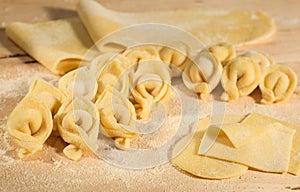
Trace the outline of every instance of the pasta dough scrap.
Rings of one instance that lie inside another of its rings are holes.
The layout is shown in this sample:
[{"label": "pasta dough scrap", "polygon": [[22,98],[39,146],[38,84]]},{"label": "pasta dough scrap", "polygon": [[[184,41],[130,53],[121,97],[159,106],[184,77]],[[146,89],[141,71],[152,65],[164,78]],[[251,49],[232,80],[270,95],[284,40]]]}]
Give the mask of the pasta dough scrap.
[{"label": "pasta dough scrap", "polygon": [[221,99],[226,101],[238,99],[241,96],[245,96],[250,94],[258,85],[261,79],[261,71],[260,66],[249,58],[244,56],[238,56],[227,63],[224,68],[222,74],[221,82],[225,92],[222,94]]},{"label": "pasta dough scrap", "polygon": [[52,85],[41,79],[35,79],[31,84],[29,90],[27,94],[31,94],[36,96],[41,99],[39,100],[42,102],[49,108],[53,116],[54,115],[55,115],[62,103],[65,100],[66,96],[58,89]]},{"label": "pasta dough scrap", "polygon": [[59,76],[78,67],[81,61],[83,60],[86,53],[93,43],[81,22],[78,18],[71,18],[33,24],[18,22],[13,23],[7,26],[6,31],[8,37],[48,69]]},{"label": "pasta dough scrap", "polygon": [[100,117],[100,124],[101,122],[100,130],[105,136],[115,138],[115,143],[118,148],[125,149],[129,148],[130,144],[130,139],[138,135],[134,131],[135,125],[136,115],[134,107],[130,101],[123,95],[115,89],[108,87],[100,96],[95,103],[99,111]]},{"label": "pasta dough scrap", "polygon": [[294,91],[296,87],[297,83],[297,76],[294,71],[292,71],[289,67],[281,65],[271,65],[265,70],[262,76],[262,80],[259,85],[262,94],[262,98],[261,103],[267,104],[286,100]]},{"label": "pasta dough scrap", "polygon": [[190,50],[189,46],[182,42],[178,41],[174,41],[168,46],[163,46],[159,51],[159,55],[161,60],[167,64],[169,64],[169,65],[171,72],[171,76],[173,77],[177,77],[181,76],[182,73],[187,63],[187,62],[191,62],[189,59],[191,50]]},{"label": "pasta dough scrap", "polygon": [[86,98],[78,95],[75,97],[68,97],[64,102],[57,113],[54,118],[54,122],[56,123],[59,132],[64,141],[70,144],[63,150],[65,155],[69,158],[73,160],[78,160],[82,157],[83,151],[88,151],[92,152],[96,151],[98,147],[97,142],[98,135],[99,131],[99,114],[95,104]]},{"label": "pasta dough scrap", "polygon": [[154,105],[159,102],[164,102],[168,100],[170,95],[171,87],[170,88],[171,78],[168,66],[160,61],[150,60],[148,61],[140,62],[137,66],[136,71],[132,74],[133,84],[131,93],[133,102],[135,105],[137,117],[141,119],[148,119],[151,111]]},{"label": "pasta dough scrap", "polygon": [[191,62],[186,65],[183,73],[182,76],[183,81],[186,87],[195,92],[199,94],[200,98],[202,99],[206,98],[209,94],[218,84],[220,80],[222,71],[222,67],[221,65],[212,54],[205,50],[204,50],[197,54],[193,60],[195,62]]},{"label": "pasta dough scrap", "polygon": [[[279,123],[274,123],[269,125],[265,124],[262,126],[267,126],[269,127],[265,132],[255,139],[252,140],[246,144],[238,148],[234,148],[231,143],[230,139],[222,131],[219,135],[215,143],[205,155],[211,157],[232,162],[240,163],[247,166],[263,171],[267,172],[284,173],[288,171],[290,161],[290,157],[292,146],[293,137],[295,133],[295,130],[289,128]],[[200,126],[206,127],[209,125],[204,122],[197,125]],[[234,127],[237,128],[242,128],[240,127]]]},{"label": "pasta dough scrap", "polygon": [[227,62],[235,57],[236,57],[236,52],[235,48],[232,44],[224,43],[218,43],[218,44],[210,46],[208,49],[218,60],[223,66],[226,65]]},{"label": "pasta dough scrap", "polygon": [[[77,6],[77,10],[80,17],[94,42],[96,42],[108,34],[123,27],[143,23],[160,23],[175,26],[187,31],[194,35],[206,45],[210,45],[222,42],[227,42],[236,45],[241,45],[255,43],[270,37],[275,31],[275,25],[273,19],[268,16],[264,13],[259,11],[226,11],[216,10],[198,9],[182,10],[158,12],[128,13],[110,10],[104,7],[96,1],[88,0],[81,0]],[[162,35],[169,35],[167,34],[159,34]]]},{"label": "pasta dough scrap", "polygon": [[[298,155],[300,152],[300,126],[288,123],[288,122],[281,121],[277,119],[260,114],[256,113],[252,113],[244,120],[247,121],[250,123],[254,123],[258,126],[271,124],[278,123],[295,130],[296,132],[293,139],[292,150],[291,149],[290,162],[288,172],[295,175],[300,175],[300,156]],[[276,146],[278,145],[277,143]]]},{"label": "pasta dough scrap", "polygon": [[[181,139],[175,146],[173,150],[173,156],[172,163],[177,167],[189,173],[198,177],[206,178],[211,179],[223,179],[241,176],[247,171],[248,167],[240,164],[225,161],[203,156],[197,154],[199,146],[201,142],[201,138],[203,137],[205,128],[201,126],[197,126],[197,129],[195,133],[187,136]],[[200,122],[208,125],[209,121],[209,118],[203,118]]]},{"label": "pasta dough scrap", "polygon": [[18,158],[24,158],[35,153],[43,148],[44,143],[50,135],[52,131],[53,123],[52,119],[52,115],[49,109],[38,99],[32,95],[26,95],[21,101],[15,108],[10,115],[7,121],[6,129],[7,129],[9,135],[19,148],[17,154]]},{"label": "pasta dough scrap", "polygon": [[94,74],[88,67],[84,66],[65,74],[63,77],[61,77],[58,83],[59,88],[65,95],[69,96],[76,95],[80,95],[85,97],[90,100],[93,100],[95,97],[97,92],[98,86],[96,78]]}]

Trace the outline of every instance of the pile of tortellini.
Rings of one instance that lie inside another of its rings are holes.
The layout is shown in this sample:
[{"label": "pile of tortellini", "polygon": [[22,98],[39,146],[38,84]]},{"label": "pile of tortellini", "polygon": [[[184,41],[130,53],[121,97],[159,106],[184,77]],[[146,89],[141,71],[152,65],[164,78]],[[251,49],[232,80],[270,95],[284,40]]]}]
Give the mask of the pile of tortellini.
[{"label": "pile of tortellini", "polygon": [[258,85],[262,93],[262,103],[270,103],[284,100],[294,91],[296,83],[296,74],[287,67],[273,64],[273,60],[261,53],[250,51],[237,56],[233,46],[223,43],[195,52],[191,52],[187,44],[176,42],[176,49],[170,47],[154,45],[146,45],[127,48],[121,52],[117,53],[110,52],[101,54],[86,65],[69,72],[60,78],[57,87],[40,79],[35,79],[32,83],[27,94],[16,107],[10,115],[6,127],[12,139],[19,148],[17,154],[18,158],[24,158],[42,149],[44,143],[51,134],[59,135],[67,144],[63,151],[66,156],[73,160],[79,160],[85,151],[94,153],[98,147],[98,135],[102,134],[113,139],[116,147],[125,150],[130,148],[131,139],[138,136],[135,126],[138,120],[148,120],[157,103],[162,102],[167,102],[170,97],[172,78],[182,77],[183,83],[191,90],[198,94],[201,99],[206,98],[216,87],[221,80],[224,91],[221,99],[228,100],[236,99],[240,96],[249,95]]}]

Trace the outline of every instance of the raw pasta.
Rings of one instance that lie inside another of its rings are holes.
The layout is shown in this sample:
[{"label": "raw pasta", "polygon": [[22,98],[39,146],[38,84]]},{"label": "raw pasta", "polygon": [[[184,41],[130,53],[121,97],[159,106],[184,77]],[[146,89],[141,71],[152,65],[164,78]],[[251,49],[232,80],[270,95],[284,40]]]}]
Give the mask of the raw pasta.
[{"label": "raw pasta", "polygon": [[208,48],[208,49],[218,60],[223,66],[226,65],[227,62],[235,57],[236,57],[236,52],[235,48],[232,44],[224,43],[218,43],[220,44],[213,45]]},{"label": "raw pasta", "polygon": [[135,106],[138,118],[143,119],[148,119],[151,111],[153,107],[157,102],[161,102],[166,101],[169,97],[171,89],[170,85],[171,81],[171,78],[168,66],[164,64],[164,63],[160,61],[151,60],[149,61],[145,61],[138,64],[136,71],[132,74],[133,84],[131,93],[133,102]]},{"label": "raw pasta", "polygon": [[202,99],[206,98],[213,89],[217,86],[219,82],[221,77],[222,67],[221,65],[212,54],[205,50],[204,50],[199,53],[193,58],[193,62],[189,62],[185,67],[184,72],[182,76],[183,81],[187,88],[199,94],[200,98]]},{"label": "raw pasta", "polygon": [[21,101],[15,108],[10,115],[7,122],[6,128],[10,136],[14,142],[19,148],[17,154],[18,158],[24,158],[35,153],[43,148],[44,143],[50,135],[52,131],[53,123],[52,119],[52,115],[50,111],[47,106],[36,97],[32,95],[26,95]]},{"label": "raw pasta", "polygon": [[63,140],[69,144],[69,145],[65,147],[63,151],[65,155],[69,158],[73,160],[79,160],[84,152],[82,151],[88,151],[93,152],[98,149],[97,141],[99,129],[99,114],[95,104],[86,98],[78,95],[75,97],[70,97],[66,99],[55,116],[54,121],[58,128],[59,133]]},{"label": "raw pasta", "polygon": [[238,56],[227,63],[224,68],[222,74],[221,82],[225,92],[222,94],[221,99],[226,101],[238,99],[241,96],[245,96],[250,94],[258,85],[261,79],[261,70],[259,65],[253,61],[248,57],[242,56]]},{"label": "raw pasta", "polygon": [[120,148],[125,149],[129,148],[130,144],[130,138],[137,136],[137,135],[134,131],[135,125],[136,115],[134,107],[126,97],[115,89],[108,87],[103,92],[100,96],[95,103],[99,111],[100,117],[100,124],[101,122],[100,130],[105,136],[114,138],[115,140],[116,146]]},{"label": "raw pasta", "polygon": [[262,94],[262,98],[261,103],[267,104],[270,103],[278,102],[286,100],[294,91],[296,87],[297,81],[297,77],[294,71],[292,71],[289,67],[281,65],[271,65],[265,70],[262,76],[262,80],[259,85]]}]

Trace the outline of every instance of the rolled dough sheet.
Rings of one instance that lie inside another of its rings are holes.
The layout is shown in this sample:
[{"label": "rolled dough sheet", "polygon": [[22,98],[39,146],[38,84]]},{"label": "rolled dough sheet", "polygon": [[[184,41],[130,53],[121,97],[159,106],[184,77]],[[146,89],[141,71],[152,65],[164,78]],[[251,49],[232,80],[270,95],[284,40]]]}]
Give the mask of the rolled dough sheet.
[{"label": "rolled dough sheet", "polygon": [[[193,175],[204,178],[215,179],[223,179],[235,177],[242,175],[247,171],[248,167],[243,165],[224,161],[198,155],[197,153],[204,131],[203,126],[197,126],[197,129],[195,133],[187,136],[181,139],[175,146],[173,150],[173,156],[176,157],[172,159],[172,163],[177,167]],[[210,119],[208,117],[200,121],[200,122],[208,125]],[[180,150],[185,149],[182,151]]]},{"label": "rolled dough sheet", "polygon": [[299,126],[282,121],[263,115],[257,113],[253,113],[249,115],[245,120],[253,122],[256,122],[256,125],[265,124],[271,124],[275,122],[280,123],[285,126],[295,130],[296,132],[293,139],[292,150],[291,149],[290,162],[288,172],[295,175],[300,175],[300,126]]},{"label": "rolled dough sheet", "polygon": [[135,24],[146,23],[161,23],[176,26],[191,33],[206,45],[215,44],[221,42],[225,42],[237,45],[251,44],[259,42],[268,38],[275,32],[275,25],[273,19],[264,13],[259,11],[227,11],[200,9],[193,9],[158,12],[139,12],[133,13],[119,12],[107,9],[97,2],[93,0],[81,0],[78,5],[77,10],[82,21],[95,43],[102,38],[112,32],[118,29]]},{"label": "rolled dough sheet", "polygon": [[[275,123],[260,124],[263,126],[269,126],[264,133],[261,134],[257,137],[246,144],[241,146],[238,148],[233,147],[229,137],[222,132],[219,135],[215,143],[205,155],[209,157],[212,157],[232,162],[235,162],[243,164],[261,171],[283,173],[288,171],[290,160],[290,156],[292,147],[293,137],[295,133],[295,130],[289,128],[279,123],[275,122]],[[200,121],[199,126],[207,127],[209,125],[205,122]],[[235,128],[244,128],[236,126]]]},{"label": "rolled dough sheet", "polygon": [[69,19],[64,19],[34,24],[15,22],[7,26],[6,31],[8,37],[14,41],[19,46],[48,69],[54,73],[60,75],[62,75],[71,70],[77,68],[80,64],[89,48],[93,45],[93,43],[84,27],[79,19],[80,18],[67,18]]}]

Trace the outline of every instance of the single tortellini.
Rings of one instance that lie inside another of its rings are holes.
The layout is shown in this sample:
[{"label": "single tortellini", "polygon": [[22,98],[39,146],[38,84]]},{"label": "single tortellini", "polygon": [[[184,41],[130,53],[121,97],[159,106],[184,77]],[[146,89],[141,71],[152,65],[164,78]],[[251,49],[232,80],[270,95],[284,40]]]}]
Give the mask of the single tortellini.
[{"label": "single tortellini", "polygon": [[97,81],[98,85],[97,97],[102,94],[103,91],[108,87],[113,87],[115,88],[126,96],[129,96],[130,83],[128,77],[131,69],[129,61],[126,57],[120,54],[118,54],[110,61],[109,61],[103,69]]},{"label": "single tortellini", "polygon": [[253,61],[254,62],[258,64],[261,68],[263,70],[269,66],[273,64],[274,64],[273,58],[268,55],[261,52],[258,52],[253,50],[249,50],[245,52],[240,55],[245,56],[251,58]]},{"label": "single tortellini", "polygon": [[180,77],[186,65],[189,60],[190,53],[190,49],[187,45],[182,42],[177,41],[170,44],[172,45],[169,46],[164,46],[159,50],[160,59],[167,64],[169,64],[169,66],[171,70],[171,76],[174,77]]},{"label": "single tortellini", "polygon": [[208,50],[217,58],[220,63],[224,66],[227,62],[235,57],[236,57],[236,52],[235,48],[232,44],[224,43],[220,43],[209,47]]},{"label": "single tortellini", "polygon": [[287,66],[279,65],[272,65],[265,69],[265,70],[262,75],[262,80],[259,85],[262,95],[261,103],[267,104],[286,100],[293,92],[295,90],[297,82],[297,77],[294,71],[288,67]]},{"label": "single tortellini", "polygon": [[47,82],[43,80],[38,78],[39,79],[35,79],[31,84],[28,93],[34,95],[49,108],[53,116],[54,115],[55,115],[64,100],[65,100],[66,96],[58,89],[52,85]]},{"label": "single tortellini", "polygon": [[62,105],[57,113],[54,118],[54,122],[57,125],[59,133],[63,140],[69,144],[69,145],[64,148],[63,153],[69,158],[73,160],[79,160],[83,154],[84,151],[94,152],[98,149],[97,141],[99,130],[99,114],[97,109],[94,103],[93,103],[85,97],[77,95],[78,96],[67,98]]},{"label": "single tortellini", "polygon": [[92,101],[95,97],[97,92],[98,86],[96,78],[93,72],[89,70],[89,68],[85,66],[83,66],[66,74],[59,80],[58,85],[59,89],[66,95],[68,96],[79,95],[83,96]]},{"label": "single tortellini", "polygon": [[10,115],[7,122],[6,128],[10,136],[14,142],[19,148],[16,155],[20,158],[24,158],[39,151],[43,148],[44,143],[50,135],[52,131],[53,124],[52,115],[49,109],[40,99],[30,94],[25,96],[15,108]]},{"label": "single tortellini", "polygon": [[97,100],[95,104],[96,104],[98,110],[100,115],[100,124],[101,122],[100,130],[105,136],[109,137],[114,138],[117,147],[122,149],[126,149],[130,147],[130,138],[137,136],[137,133],[134,132],[135,126],[136,116],[135,109],[131,102],[121,93],[117,90],[110,87],[108,87],[101,95]]},{"label": "single tortellini", "polygon": [[132,47],[125,50],[122,54],[123,55],[129,60],[130,64],[130,65],[134,65],[142,61],[155,60],[160,60],[160,59],[157,46],[147,45],[142,45],[140,46]]},{"label": "single tortellini", "polygon": [[171,82],[171,78],[168,66],[164,63],[160,61],[155,61],[145,61],[138,64],[136,71],[132,75],[133,83],[131,91],[132,101],[136,109],[137,117],[140,119],[147,119],[150,117],[150,113],[153,107],[156,103],[161,102],[167,101],[170,95],[171,87],[170,88]]},{"label": "single tortellini", "polygon": [[251,59],[248,57],[242,56],[238,56],[227,63],[224,68],[222,74],[221,82],[225,92],[222,94],[221,99],[226,101],[230,100],[234,100],[240,97],[240,96],[244,96],[248,95],[254,91],[254,90],[258,85],[261,79],[261,71],[260,66]]},{"label": "single tortellini", "polygon": [[184,81],[185,86],[196,93],[198,93],[201,99],[202,99],[206,98],[209,94],[218,84],[220,80],[222,71],[222,67],[221,65],[212,54],[205,50],[203,50],[196,55],[193,60],[195,62],[191,62],[187,64],[182,75],[183,83]]}]

